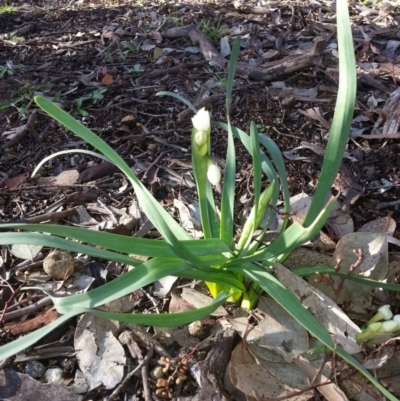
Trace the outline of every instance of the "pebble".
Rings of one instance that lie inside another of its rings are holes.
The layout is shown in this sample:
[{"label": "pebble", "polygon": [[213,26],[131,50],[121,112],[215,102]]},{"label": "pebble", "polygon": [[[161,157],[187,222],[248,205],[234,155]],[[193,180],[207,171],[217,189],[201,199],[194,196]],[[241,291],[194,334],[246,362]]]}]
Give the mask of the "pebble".
[{"label": "pebble", "polygon": [[199,338],[203,336],[204,332],[202,324],[202,322],[198,320],[189,324],[188,327],[189,334],[193,337]]},{"label": "pebble", "polygon": [[46,369],[44,365],[40,362],[35,360],[29,360],[31,361],[27,361],[25,368],[25,373],[30,376],[34,378],[39,378],[45,373]]},{"label": "pebble", "polygon": [[51,367],[53,368],[49,368],[46,372],[45,375],[47,383],[52,383],[56,384],[63,383],[63,371],[61,368],[57,367]]},{"label": "pebble", "polygon": [[130,215],[123,215],[125,216],[121,216],[119,220],[119,224],[121,224],[125,226],[128,230],[132,230],[136,224],[137,223],[137,219]]},{"label": "pebble", "polygon": [[157,366],[150,372],[150,376],[155,379],[158,379],[164,377],[163,366]]}]

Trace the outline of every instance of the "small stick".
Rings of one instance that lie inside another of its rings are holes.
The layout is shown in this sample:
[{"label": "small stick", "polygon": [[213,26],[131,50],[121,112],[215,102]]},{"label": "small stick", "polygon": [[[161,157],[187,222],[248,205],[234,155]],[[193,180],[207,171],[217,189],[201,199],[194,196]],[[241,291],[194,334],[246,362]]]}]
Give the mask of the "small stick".
[{"label": "small stick", "polygon": [[113,392],[110,396],[105,398],[105,401],[109,401],[113,400],[117,398],[120,392],[121,392],[125,385],[143,365],[145,361],[145,359],[143,359],[134,370],[129,373],[125,378],[118,386]]},{"label": "small stick", "polygon": [[145,401],[152,401],[151,389],[150,388],[149,383],[149,379],[148,370],[149,362],[154,352],[154,348],[150,347],[143,361],[141,371],[142,371],[143,389],[143,390]]}]

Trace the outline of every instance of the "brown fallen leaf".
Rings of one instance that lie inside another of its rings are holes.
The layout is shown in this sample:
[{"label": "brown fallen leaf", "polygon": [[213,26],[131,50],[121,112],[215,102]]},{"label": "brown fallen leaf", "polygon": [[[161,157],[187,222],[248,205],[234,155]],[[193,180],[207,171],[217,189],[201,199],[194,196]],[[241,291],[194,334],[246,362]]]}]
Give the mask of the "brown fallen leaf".
[{"label": "brown fallen leaf", "polygon": [[12,178],[5,181],[4,184],[7,188],[12,189],[18,188],[29,176],[29,173],[25,173],[18,176]]},{"label": "brown fallen leaf", "polygon": [[327,377],[321,374],[308,360],[301,356],[299,356],[295,361],[295,363],[306,375],[310,381],[312,381],[313,385],[321,385],[316,389],[329,401],[348,401],[348,399],[344,392],[334,383],[330,381]]},{"label": "brown fallen leaf", "polygon": [[53,308],[46,311],[46,312],[42,313],[34,318],[27,320],[23,322],[11,323],[6,324],[4,328],[5,330],[9,330],[13,335],[17,335],[29,332],[41,326],[52,322],[57,319],[59,315],[56,310]]},{"label": "brown fallen leaf", "polygon": [[58,175],[54,177],[55,176],[47,177],[42,177],[38,179],[38,185],[41,186],[68,186],[76,184],[79,178],[79,172],[76,170],[65,170]]},{"label": "brown fallen leaf", "polygon": [[103,77],[101,81],[101,85],[102,84],[106,86],[108,86],[112,85],[113,81],[113,76],[111,74],[107,73],[103,76]]}]

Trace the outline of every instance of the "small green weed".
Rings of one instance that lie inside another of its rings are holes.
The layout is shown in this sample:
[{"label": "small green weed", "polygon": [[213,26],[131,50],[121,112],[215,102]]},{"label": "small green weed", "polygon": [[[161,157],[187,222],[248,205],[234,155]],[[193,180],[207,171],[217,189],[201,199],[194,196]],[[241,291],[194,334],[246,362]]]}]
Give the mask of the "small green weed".
[{"label": "small green weed", "polygon": [[[89,94],[89,95],[84,96],[77,99],[75,105],[75,111],[73,114],[77,114],[82,116],[85,117],[89,115],[88,109],[93,105],[104,98],[104,93],[108,90],[104,88],[100,88],[102,89],[97,89]],[[86,103],[84,106],[84,102]]]},{"label": "small green weed", "polygon": [[11,92],[10,99],[9,101],[0,104],[0,110],[5,110],[11,108],[15,108],[20,115],[21,120],[27,120],[27,110],[32,101],[32,99],[36,91],[42,90],[45,86],[45,84],[42,84],[34,86],[26,82],[22,87],[15,90]]},{"label": "small green weed", "polygon": [[218,39],[220,38],[229,32],[228,28],[224,25],[221,26],[221,21],[219,21],[216,27],[211,26],[210,24],[211,20],[206,21],[204,20],[200,22],[200,28],[201,30],[208,38],[213,39]]},{"label": "small green weed", "polygon": [[0,65],[0,78],[4,78],[7,75],[13,75],[15,74],[16,70],[24,68],[24,65],[21,64],[15,65],[11,62],[9,61],[4,65]]},{"label": "small green weed", "polygon": [[270,125],[262,124],[263,123],[258,123],[257,125],[256,123],[257,130],[260,132],[264,133],[268,131],[271,127]]},{"label": "small green weed", "polygon": [[25,40],[25,38],[21,36],[13,35],[12,34],[9,40],[9,41],[14,43],[15,44],[19,44],[24,42]]},{"label": "small green weed", "polygon": [[132,68],[128,69],[128,73],[140,73],[145,71],[145,69],[141,64],[137,63],[138,64],[134,64]]},{"label": "small green weed", "polygon": [[183,22],[182,18],[178,18],[174,17],[171,20],[171,21],[174,27],[180,27],[184,26],[184,22]]},{"label": "small green weed", "polygon": [[118,51],[120,56],[122,60],[126,60],[126,59],[129,55],[130,54],[136,54],[139,52],[140,48],[140,43],[136,45],[132,43],[128,42],[125,42],[122,49],[119,47],[118,46]]},{"label": "small green weed", "polygon": [[0,6],[0,14],[5,14],[17,12],[17,9],[14,7],[6,5],[2,6]]},{"label": "small green weed", "polygon": [[106,52],[106,62],[109,64],[114,64],[114,60],[111,52],[109,50],[107,51]]}]

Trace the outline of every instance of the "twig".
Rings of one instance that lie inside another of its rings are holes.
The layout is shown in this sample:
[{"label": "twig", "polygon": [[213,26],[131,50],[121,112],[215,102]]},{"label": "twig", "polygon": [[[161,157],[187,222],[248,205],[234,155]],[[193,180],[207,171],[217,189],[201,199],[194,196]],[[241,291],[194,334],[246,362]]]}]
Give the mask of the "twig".
[{"label": "twig", "polygon": [[156,78],[161,76],[164,77],[168,74],[170,74],[181,73],[183,70],[188,69],[199,68],[208,64],[204,61],[200,61],[202,62],[186,63],[180,64],[177,66],[166,69],[159,69],[150,73],[146,74],[143,75],[138,78],[139,81],[145,79],[151,79]]},{"label": "twig", "polygon": [[[5,322],[27,315],[32,314],[45,307],[52,304],[51,298],[50,297],[46,297],[33,304],[15,311],[9,312],[4,314],[3,322]],[[3,309],[6,310],[6,308]]]},{"label": "twig", "polygon": [[143,364],[145,363],[145,359],[143,359],[134,370],[129,373],[125,378],[118,386],[113,392],[110,396],[105,398],[105,401],[110,401],[116,399],[119,394],[122,390],[127,382],[131,379],[140,368],[142,368]]},{"label": "twig", "polygon": [[10,297],[5,303],[0,319],[0,325],[5,321],[5,317],[6,313],[8,307],[15,297],[16,295],[19,291],[21,287],[25,285],[26,281],[26,276],[25,279],[23,283],[14,291],[12,287],[8,282],[7,280],[0,278],[0,282],[1,284],[5,283],[6,284],[5,286],[9,288],[12,293]]},{"label": "twig", "polygon": [[155,352],[159,355],[169,359],[169,360],[173,360],[172,356],[169,354],[159,342],[144,330],[144,329],[137,325],[128,323],[126,327],[130,329],[133,333],[140,341],[143,345],[149,348],[150,347],[154,348]]},{"label": "twig", "polygon": [[[357,255],[358,257],[357,261],[350,266],[347,274],[345,277],[341,277],[340,279],[333,298],[334,302],[337,302],[339,295],[346,280],[354,271],[361,263],[363,258],[362,250],[361,249],[355,250],[354,248],[353,253]],[[340,268],[340,264],[338,264],[337,267],[335,265],[335,270],[339,270]]]},{"label": "twig", "polygon": [[22,223],[28,223],[32,224],[35,223],[39,223],[50,220],[57,220],[64,219],[69,216],[77,214],[77,210],[75,209],[67,209],[67,210],[56,212],[51,212],[36,216],[32,217],[24,218],[17,222]]},{"label": "twig", "polygon": [[152,401],[151,389],[150,388],[149,383],[148,368],[149,362],[152,357],[154,352],[154,348],[150,347],[143,361],[141,370],[142,370],[143,389],[144,397],[145,401]]},{"label": "twig", "polygon": [[157,314],[160,314],[156,300],[143,288],[141,288],[141,290],[147,297],[152,303],[154,307]]}]

